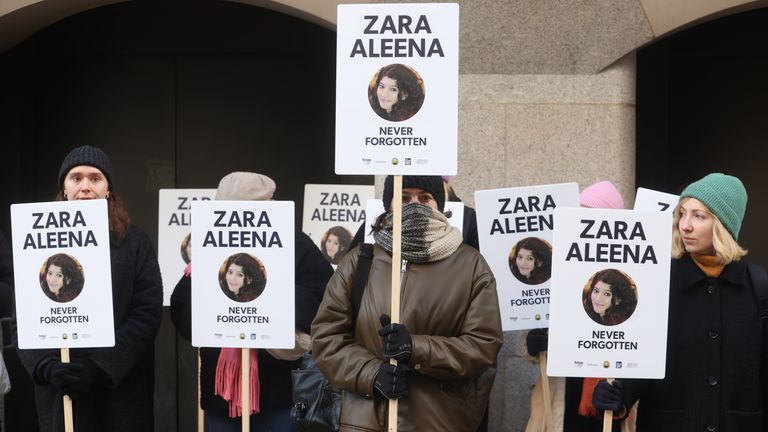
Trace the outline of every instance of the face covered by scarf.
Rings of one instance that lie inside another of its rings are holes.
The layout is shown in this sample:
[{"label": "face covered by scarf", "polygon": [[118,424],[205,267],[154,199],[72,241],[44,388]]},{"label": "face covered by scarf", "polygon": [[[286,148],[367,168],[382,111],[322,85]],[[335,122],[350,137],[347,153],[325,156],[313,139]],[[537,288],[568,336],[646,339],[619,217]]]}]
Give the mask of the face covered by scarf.
[{"label": "face covered by scarf", "polygon": [[[458,229],[451,226],[443,213],[424,205],[418,204],[410,204],[403,207],[402,214],[401,252],[404,260],[417,263],[434,262],[446,258],[456,251],[462,242],[462,236]],[[377,244],[389,252],[392,253],[393,214],[390,210],[384,216],[380,229],[374,232],[374,237]]]}]

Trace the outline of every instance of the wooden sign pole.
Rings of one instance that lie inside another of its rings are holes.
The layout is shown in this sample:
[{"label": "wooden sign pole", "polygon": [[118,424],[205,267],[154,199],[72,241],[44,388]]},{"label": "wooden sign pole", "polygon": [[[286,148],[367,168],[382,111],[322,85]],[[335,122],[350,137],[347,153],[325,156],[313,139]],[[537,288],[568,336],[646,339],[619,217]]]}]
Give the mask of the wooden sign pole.
[{"label": "wooden sign pole", "polygon": [[546,373],[547,367],[547,351],[543,351],[539,353],[540,367],[540,371],[542,382],[542,388],[543,392],[545,416],[544,421],[544,430],[548,432],[553,424],[551,399],[548,376]]},{"label": "wooden sign pole", "polygon": [[[63,398],[64,418],[64,422],[65,432],[74,432],[73,418],[73,414],[72,401],[69,395],[64,395]],[[61,348],[61,363],[70,363],[70,357],[69,348]]]},{"label": "wooden sign pole", "polygon": [[198,347],[197,352],[197,407],[198,411],[197,424],[198,432],[204,432],[204,412],[201,405],[201,361],[200,350]]},{"label": "wooden sign pole", "polygon": [[[393,214],[392,261],[391,277],[392,281],[391,290],[391,306],[390,313],[391,323],[400,323],[401,265],[401,242],[402,220],[402,175],[393,175],[393,196],[391,206]],[[397,432],[398,406],[398,399],[390,399],[388,407],[388,432]],[[390,364],[397,365],[396,359],[391,359]]]},{"label": "wooden sign pole", "polygon": [[[604,410],[603,432],[612,432],[613,411],[610,411],[606,410],[605,412]],[[615,380],[612,378],[608,378],[607,381],[610,385]]]},{"label": "wooden sign pole", "polygon": [[242,424],[242,432],[250,432],[250,354],[250,348],[241,348],[242,355],[241,368],[241,394],[242,408],[241,412]]}]

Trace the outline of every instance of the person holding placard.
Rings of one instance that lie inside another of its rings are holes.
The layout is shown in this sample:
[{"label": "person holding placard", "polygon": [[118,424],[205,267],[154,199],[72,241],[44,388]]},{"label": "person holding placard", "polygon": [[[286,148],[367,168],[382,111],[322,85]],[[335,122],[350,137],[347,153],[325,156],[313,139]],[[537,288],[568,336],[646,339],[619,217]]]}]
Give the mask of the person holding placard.
[{"label": "person holding placard", "polygon": [[[592,404],[592,393],[599,380],[595,378],[564,377],[548,377],[551,392],[552,416],[548,423],[554,425],[552,430],[558,432],[601,432],[603,428],[603,419]],[[601,181],[587,187],[579,194],[580,207],[595,208],[624,209],[624,202],[617,188],[610,181]],[[585,287],[584,304],[588,315],[601,324],[611,304],[609,299],[607,308],[598,306],[596,313],[591,301],[595,283],[599,285],[599,289],[604,287],[607,279],[609,292],[612,283],[616,287],[614,271],[602,271],[593,277]],[[549,432],[545,427],[543,392],[543,384],[540,376],[535,385],[531,398],[531,414],[525,432]],[[548,329],[533,329],[526,335],[525,342],[528,353],[536,359],[540,352],[548,350]],[[621,430],[622,417],[613,422],[612,430],[617,432]],[[603,299],[596,302],[603,304]],[[612,313],[608,315],[609,321]],[[633,423],[629,421],[628,426]]]},{"label": "person holding placard", "polygon": [[[298,230],[295,237],[295,313],[297,337],[297,347],[293,350],[265,349],[251,349],[251,393],[259,396],[251,398],[250,428],[254,431],[296,431],[297,427],[289,415],[292,404],[291,370],[301,366],[300,356],[308,350],[310,325],[315,316],[327,282],[333,272],[331,266],[311,239]],[[229,391],[239,388],[240,373],[241,357],[239,348],[200,348],[201,368],[200,372],[201,406],[205,413],[208,432],[240,431],[242,419],[238,413],[243,411],[239,391]],[[221,289],[235,301],[243,301],[264,290],[263,266],[253,257],[243,252],[230,257],[222,266],[223,272],[220,276]],[[276,188],[275,181],[264,175],[247,172],[234,172],[220,179],[215,200],[271,200]],[[191,287],[191,269],[178,282],[171,297],[171,316],[179,334],[190,342],[192,334]],[[230,296],[243,290],[248,293],[248,284],[261,286],[246,297],[234,298]]]},{"label": "person holding placard", "polygon": [[687,186],[682,192],[674,214],[666,367],[665,378],[660,380],[625,380],[611,384],[602,380],[595,390],[593,400],[597,408],[616,411],[640,398],[637,421],[638,430],[659,432],[693,430],[733,432],[763,432],[768,430],[768,299],[768,277],[762,267],[749,263],[745,258],[747,251],[737,242],[747,205],[747,192],[739,178],[714,172]]},{"label": "person holding placard", "polygon": [[58,350],[18,350],[23,363],[35,383],[35,393],[40,429],[44,431],[60,431],[64,429],[62,395],[69,395],[73,400],[74,427],[78,431],[131,431],[150,430],[154,427],[153,408],[154,378],[154,339],[158,331],[162,315],[162,284],[156,255],[149,237],[131,221],[126,207],[116,194],[112,166],[108,156],[99,148],[84,145],[71,151],[64,159],[60,167],[57,200],[106,199],[108,209],[114,321],[115,325],[115,347],[70,350],[71,363],[61,363]]},{"label": "person holding placard", "polygon": [[[356,320],[352,310],[351,287],[359,256],[354,249],[342,261],[327,287],[323,302],[312,326],[313,340],[312,349],[317,365],[332,383],[343,390],[341,416],[342,430],[383,431],[386,425],[388,399],[399,399],[398,423],[401,430],[428,431],[475,431],[485,411],[495,373],[495,360],[502,343],[501,326],[495,279],[488,265],[478,251],[463,244],[458,229],[451,227],[443,212],[445,195],[441,178],[437,176],[403,176],[402,249],[403,262],[394,264],[402,270],[401,323],[390,324],[389,313],[391,275],[393,177],[389,176],[385,181],[383,200],[386,212],[378,218],[374,228],[375,243],[372,262]],[[393,358],[399,362],[396,367],[388,362]]]}]

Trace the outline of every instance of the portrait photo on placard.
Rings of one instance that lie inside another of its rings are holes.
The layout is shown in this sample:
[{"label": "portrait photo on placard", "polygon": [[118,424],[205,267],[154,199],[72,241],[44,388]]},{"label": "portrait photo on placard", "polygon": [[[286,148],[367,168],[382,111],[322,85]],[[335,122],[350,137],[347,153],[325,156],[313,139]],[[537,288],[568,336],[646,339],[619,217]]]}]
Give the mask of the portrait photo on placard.
[{"label": "portrait photo on placard", "polygon": [[510,270],[517,280],[528,285],[537,285],[548,281],[551,277],[552,257],[552,247],[550,243],[542,238],[534,237],[527,237],[518,241],[513,247],[510,252],[508,260]]},{"label": "portrait photo on placard", "polygon": [[636,285],[630,276],[618,269],[604,269],[594,274],[584,286],[583,291],[582,301],[586,314],[596,323],[607,326],[619,325],[629,319],[636,309],[638,298],[638,294]]},{"label": "portrait photo on placard", "polygon": [[328,261],[332,264],[337,265],[346,253],[348,250],[353,238],[352,234],[347,228],[340,226],[333,226],[325,232],[321,240],[321,251]]},{"label": "portrait photo on placard", "polygon": [[82,291],[85,281],[83,269],[81,265],[77,259],[69,255],[58,253],[47,258],[41,267],[39,273],[39,279],[42,290],[45,295],[52,300],[61,303],[67,303],[77,298]]},{"label": "portrait photo on placard", "polygon": [[398,122],[410,119],[421,109],[425,99],[425,89],[423,80],[417,71],[408,66],[396,63],[384,66],[376,72],[369,83],[368,90],[368,97],[369,103],[375,113],[381,118],[389,121]]},{"label": "portrait photo on placard", "polygon": [[228,298],[238,302],[249,302],[259,297],[264,291],[266,284],[266,271],[264,266],[258,258],[246,253],[238,253],[228,257],[220,267],[218,277],[221,290]]},{"label": "portrait photo on placard", "polygon": [[191,233],[190,233],[183,237],[180,247],[180,253],[183,260],[188,265],[191,261]]}]

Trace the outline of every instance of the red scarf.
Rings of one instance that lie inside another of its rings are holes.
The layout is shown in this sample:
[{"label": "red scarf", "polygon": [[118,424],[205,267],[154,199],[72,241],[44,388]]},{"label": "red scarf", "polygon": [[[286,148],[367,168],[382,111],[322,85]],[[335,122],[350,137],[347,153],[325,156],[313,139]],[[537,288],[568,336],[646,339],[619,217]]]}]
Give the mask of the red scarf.
[{"label": "red scarf", "polygon": [[[228,402],[229,408],[229,416],[232,418],[242,416],[241,368],[242,364],[241,353],[241,348],[221,348],[216,370],[215,383],[215,394],[220,396]],[[249,349],[250,363],[250,408],[249,415],[260,411],[259,403],[260,387],[258,373],[258,357],[255,349]]]},{"label": "red scarf", "polygon": [[597,418],[599,413],[592,403],[592,397],[596,386],[602,378],[584,378],[582,386],[582,394],[579,406],[579,415],[586,417],[592,417]]}]

